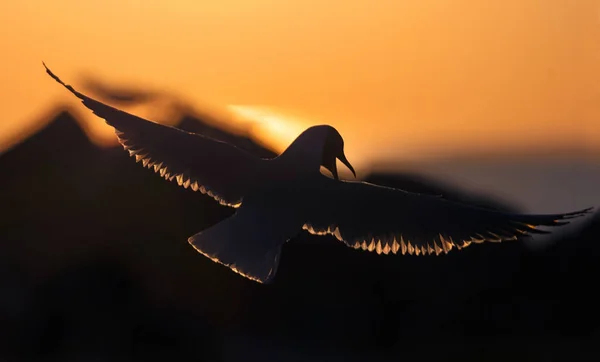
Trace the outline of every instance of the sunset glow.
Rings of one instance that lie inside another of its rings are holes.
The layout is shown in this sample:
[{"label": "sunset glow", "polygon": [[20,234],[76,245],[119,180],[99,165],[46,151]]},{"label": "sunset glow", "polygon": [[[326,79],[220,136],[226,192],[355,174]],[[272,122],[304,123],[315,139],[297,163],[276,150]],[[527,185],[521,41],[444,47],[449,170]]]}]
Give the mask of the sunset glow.
[{"label": "sunset glow", "polygon": [[266,107],[257,107],[237,105],[232,105],[227,108],[233,113],[236,118],[240,118],[244,120],[253,122],[251,133],[255,137],[260,140],[267,146],[277,152],[281,152],[306,128],[311,125],[310,122],[297,120],[292,117],[280,114],[273,110]]},{"label": "sunset glow", "polygon": [[339,0],[323,1],[230,0],[218,1],[120,1],[86,2],[64,0],[57,3],[38,0],[9,0],[0,6],[1,83],[0,141],[11,141],[59,103],[76,104],[43,73],[42,59],[72,85],[77,85],[87,73],[110,84],[152,87],[188,100],[192,104],[210,104],[227,110],[228,105],[264,105],[280,114],[284,122],[254,114],[275,135],[278,150],[308,125],[327,123],[339,129],[348,144],[350,156],[359,153],[366,158],[417,157],[428,153],[495,152],[514,149],[574,149],[595,154],[600,153],[600,22],[598,1],[555,0],[542,2],[530,0],[465,1],[426,0],[410,2],[389,0],[348,2]]}]

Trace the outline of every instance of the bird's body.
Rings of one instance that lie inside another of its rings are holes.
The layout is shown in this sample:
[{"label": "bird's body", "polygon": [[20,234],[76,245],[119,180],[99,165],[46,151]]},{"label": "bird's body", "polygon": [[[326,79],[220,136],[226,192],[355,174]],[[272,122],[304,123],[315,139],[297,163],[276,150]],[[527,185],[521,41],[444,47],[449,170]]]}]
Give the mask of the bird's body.
[{"label": "bird's body", "polygon": [[[536,227],[564,225],[570,219],[588,213],[591,209],[562,214],[530,215],[510,213],[480,208],[450,201],[439,196],[423,195],[357,181],[345,181],[338,178],[336,160],[340,161],[355,173],[343,152],[343,139],[337,130],[327,125],[314,126],[307,129],[279,156],[271,159],[261,159],[229,144],[152,122],[114,108],[86,96],[67,85],[46,68],[48,74],[83,101],[84,105],[115,128],[119,141],[131,156],[166,179],[210,196],[223,205],[237,208],[236,213],[227,219],[190,237],[188,241],[198,252],[248,278],[263,283],[270,282],[276,274],[283,245],[303,229],[313,234],[331,234],[350,247],[385,254],[436,255],[467,247],[472,243],[511,240],[537,233],[548,233]],[[321,166],[330,171],[333,177],[321,174]]]}]

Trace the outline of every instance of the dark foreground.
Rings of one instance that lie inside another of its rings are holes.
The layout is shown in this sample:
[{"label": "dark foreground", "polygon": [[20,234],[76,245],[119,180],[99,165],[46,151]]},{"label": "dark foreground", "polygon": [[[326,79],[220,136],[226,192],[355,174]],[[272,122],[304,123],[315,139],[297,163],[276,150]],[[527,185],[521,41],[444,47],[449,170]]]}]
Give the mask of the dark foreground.
[{"label": "dark foreground", "polygon": [[[549,248],[533,251],[518,243],[477,245],[443,257],[384,256],[350,249],[331,238],[317,238],[302,234],[284,248],[282,262],[274,284],[266,286],[246,280],[195,252],[187,243],[187,237],[231,214],[232,210],[219,206],[207,197],[167,182],[135,163],[120,149],[101,150],[90,144],[73,119],[65,112],[44,130],[0,157],[1,242],[0,265],[0,361],[155,361],[174,360],[205,361],[325,361],[468,360],[579,361],[599,359],[594,347],[600,338],[600,298],[596,293],[600,256],[600,217],[595,215],[579,234],[564,236]],[[511,208],[491,200],[484,200],[432,185],[421,187],[408,175],[389,177],[373,175],[369,180],[421,192],[442,192],[450,197],[496,208]],[[268,156],[268,152],[246,140],[236,139],[254,152]],[[183,125],[192,129],[202,126],[188,119]],[[203,128],[202,132],[219,132]]]}]

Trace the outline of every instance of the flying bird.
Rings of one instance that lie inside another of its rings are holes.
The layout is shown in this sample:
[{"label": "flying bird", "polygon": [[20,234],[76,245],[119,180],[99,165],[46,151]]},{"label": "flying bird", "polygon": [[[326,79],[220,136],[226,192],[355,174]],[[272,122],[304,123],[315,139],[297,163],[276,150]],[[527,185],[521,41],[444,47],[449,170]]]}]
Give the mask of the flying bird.
[{"label": "flying bird", "polygon": [[[276,275],[283,245],[303,230],[319,235],[331,234],[349,247],[382,254],[439,255],[466,248],[473,243],[505,241],[548,231],[538,229],[539,226],[557,226],[567,224],[568,220],[589,213],[592,208],[561,214],[531,215],[497,211],[450,201],[440,196],[420,194],[364,182],[339,179],[336,162],[340,161],[356,176],[355,170],[345,156],[343,137],[330,125],[318,125],[306,129],[279,156],[269,159],[261,159],[233,145],[173,127],[159,124],[122,111],[84,95],[62,81],[44,64],[47,73],[82,101],[83,105],[114,128],[120,144],[138,162],[170,181],[176,181],[178,185],[206,194],[221,204],[237,210],[232,216],[190,237],[188,241],[199,253],[249,279],[261,283],[270,283]],[[332,178],[320,172],[321,165],[331,173]]]}]

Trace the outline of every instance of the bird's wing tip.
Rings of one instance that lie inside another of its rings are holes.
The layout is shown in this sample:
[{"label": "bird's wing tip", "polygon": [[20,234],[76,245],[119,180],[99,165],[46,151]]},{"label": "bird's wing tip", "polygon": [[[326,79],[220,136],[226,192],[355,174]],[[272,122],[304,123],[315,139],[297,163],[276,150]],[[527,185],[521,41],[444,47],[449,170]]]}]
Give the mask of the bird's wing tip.
[{"label": "bird's wing tip", "polygon": [[596,208],[594,207],[589,207],[584,209],[567,213],[561,215],[560,220],[564,220],[577,218],[594,212]]},{"label": "bird's wing tip", "polygon": [[54,79],[60,83],[64,85],[64,84],[49,68],[45,63],[43,60],[42,63],[45,69],[46,73],[52,77]]},{"label": "bird's wing tip", "polygon": [[69,85],[64,82],[48,68],[44,61],[41,62],[44,66],[47,74],[57,82],[63,86],[72,93],[79,98],[83,100],[89,99],[88,97],[82,94],[70,85]]},{"label": "bird's wing tip", "polygon": [[581,215],[588,214],[594,212],[595,208],[596,207],[589,207],[582,210],[573,212],[566,215]]},{"label": "bird's wing tip", "polygon": [[54,74],[52,72],[43,60],[42,59],[42,64],[44,67],[47,73],[48,73],[52,76],[54,76]]}]

